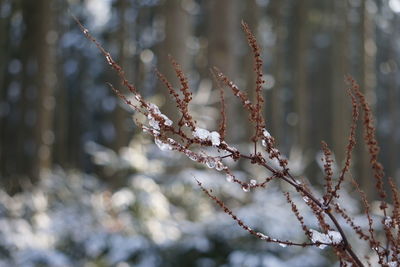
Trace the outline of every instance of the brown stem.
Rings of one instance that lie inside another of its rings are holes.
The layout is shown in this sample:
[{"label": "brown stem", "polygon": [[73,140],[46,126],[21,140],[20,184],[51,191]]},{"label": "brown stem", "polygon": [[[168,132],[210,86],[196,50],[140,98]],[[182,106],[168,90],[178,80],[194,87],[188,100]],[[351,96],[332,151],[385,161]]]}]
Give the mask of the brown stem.
[{"label": "brown stem", "polygon": [[[278,177],[282,178],[286,182],[293,186],[297,191],[299,191],[313,201],[320,208],[324,211],[331,220],[341,235],[344,244],[344,248],[354,261],[359,267],[363,267],[364,265],[355,253],[351,247],[345,234],[342,228],[337,220],[334,215],[333,215],[329,206],[325,206],[309,192],[303,188],[300,184],[296,183],[294,178],[289,172],[283,173],[275,170],[274,168],[263,162],[259,162],[259,164],[267,169]],[[242,158],[249,159],[254,159],[254,157],[249,156],[245,155],[241,155]]]}]

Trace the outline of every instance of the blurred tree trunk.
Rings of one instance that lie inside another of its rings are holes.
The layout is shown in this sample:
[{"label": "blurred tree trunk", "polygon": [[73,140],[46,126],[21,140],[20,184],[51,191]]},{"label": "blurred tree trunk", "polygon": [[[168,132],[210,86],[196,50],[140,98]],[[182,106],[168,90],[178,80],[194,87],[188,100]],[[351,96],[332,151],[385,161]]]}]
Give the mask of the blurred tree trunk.
[{"label": "blurred tree trunk", "polygon": [[295,1],[294,6],[293,22],[294,28],[293,33],[294,42],[293,46],[294,52],[294,77],[293,81],[294,97],[294,110],[297,115],[298,119],[295,130],[296,134],[294,143],[298,145],[302,151],[309,149],[310,115],[308,111],[309,107],[308,99],[310,98],[307,81],[307,63],[308,53],[307,49],[308,45],[308,17],[309,1],[305,0],[303,1]]},{"label": "blurred tree trunk", "polygon": [[[164,1],[160,9],[160,14],[164,15],[165,27],[165,38],[159,47],[158,53],[159,57],[157,66],[162,74],[163,73],[174,86],[179,90],[180,86],[179,81],[171,64],[167,55],[171,55],[182,67],[186,74],[188,73],[191,61],[186,44],[192,32],[192,26],[188,10],[185,10],[185,3],[181,0],[170,0]],[[163,112],[174,121],[177,121],[180,115],[177,110],[176,105],[170,97],[167,90],[161,84],[157,87],[160,88],[162,93],[165,98],[165,103],[162,107]]]},{"label": "blurred tree trunk", "polygon": [[331,97],[332,103],[332,151],[334,152],[338,167],[343,163],[348,137],[348,129],[350,124],[351,108],[350,100],[345,89],[347,86],[344,81],[344,77],[349,73],[348,64],[349,66],[348,53],[349,49],[348,40],[349,33],[348,29],[347,16],[348,9],[346,1],[335,1],[333,5],[335,17],[333,28],[333,51],[331,55],[332,67],[332,93]]},{"label": "blurred tree trunk", "polygon": [[[2,38],[0,38],[0,49],[2,49],[2,51],[9,51],[11,50],[9,42],[9,33],[10,23],[11,11],[8,17],[4,16],[0,17],[0,36],[2,36]],[[7,70],[6,66],[6,62],[8,62],[9,55],[10,54],[2,52],[4,53],[0,53],[0,100],[2,104],[6,99],[5,93],[6,91],[4,85],[5,87],[5,79]],[[0,145],[0,156],[1,154],[1,147]],[[1,119],[0,124],[2,121]]]},{"label": "blurred tree trunk", "polygon": [[[396,51],[398,44],[399,33],[395,30],[390,42],[389,54],[390,70],[390,74],[388,92],[388,111],[390,118],[389,138],[388,143],[389,153],[387,158],[389,159],[388,170],[388,175],[395,178],[400,174],[399,157],[400,148],[399,139],[397,135],[400,134],[400,127],[399,123],[400,121],[399,100],[400,102],[399,88],[397,84],[397,79],[399,71],[399,66],[394,60],[396,57]],[[392,28],[397,29],[400,21],[397,16],[392,19]]]},{"label": "blurred tree trunk", "polygon": [[[374,111],[375,89],[376,82],[375,63],[376,44],[375,43],[374,36],[375,26],[367,10],[365,1],[361,1],[360,10],[361,13],[359,26],[361,31],[360,41],[361,55],[360,61],[362,70],[360,78],[360,85],[361,89],[366,96],[368,101],[371,106],[372,111]],[[362,187],[368,196],[375,197],[374,191],[375,181],[371,172],[371,167],[369,163],[369,155],[368,150],[363,143],[363,132],[359,131],[359,144],[357,151],[357,173]],[[363,127],[359,127],[360,130]],[[375,120],[374,119],[376,125],[376,118]]]},{"label": "blurred tree trunk", "polygon": [[[129,63],[128,53],[129,35],[127,29],[129,27],[128,23],[126,19],[126,12],[129,7],[129,2],[124,0],[118,0],[117,3],[117,8],[119,24],[118,30],[116,34],[116,39],[118,43],[118,61],[119,65],[123,68],[128,79],[131,80],[129,76],[131,67]],[[113,112],[112,121],[114,124],[116,135],[114,141],[112,145],[113,150],[118,153],[121,148],[127,145],[129,141],[128,130],[128,124],[127,126],[128,117],[127,112],[118,104]],[[119,84],[119,82],[115,82],[114,84]]]},{"label": "blurred tree trunk", "polygon": [[[208,61],[210,67],[216,66],[232,80],[236,83],[238,82],[237,73],[237,56],[235,53],[235,44],[238,37],[238,32],[240,28],[240,21],[238,17],[238,0],[220,0],[218,1],[209,1],[207,7],[210,15],[208,27],[209,44],[208,49]],[[246,125],[247,114],[243,110],[238,101],[231,101],[233,97],[231,92],[226,91],[227,102],[227,138],[232,142],[239,142],[246,138],[249,129],[247,129],[242,125]],[[251,57],[250,52],[249,50],[248,53],[249,57]]]},{"label": "blurred tree trunk", "polygon": [[[250,100],[254,103],[256,103],[256,95],[255,91],[256,85],[256,76],[254,70],[254,60],[253,55],[251,50],[246,43],[246,52],[244,56],[244,62],[243,66],[238,66],[238,68],[243,67],[246,75],[245,78],[245,85],[242,89],[247,91]],[[257,4],[255,0],[246,1],[246,19],[245,21],[249,26],[252,31],[255,35],[259,44],[262,48],[262,44],[258,34],[259,24],[261,16],[261,7]],[[254,124],[247,119],[248,118],[247,114],[243,112],[244,113],[241,117],[242,123],[243,121],[242,127],[244,127],[248,130],[243,137],[245,138],[244,141],[251,140],[251,138],[254,134]],[[246,40],[245,34],[241,32],[241,36],[237,36],[240,38]],[[263,108],[264,110],[268,110],[268,104],[265,104]],[[239,71],[237,71],[238,74],[243,71],[241,69],[239,73]],[[236,79],[236,77],[231,77],[232,79]],[[236,24],[239,24],[237,20]],[[265,70],[265,63],[264,68]],[[231,93],[228,94],[231,95]]]},{"label": "blurred tree trunk", "polygon": [[52,1],[48,0],[37,0],[33,6],[31,11],[35,16],[35,27],[36,37],[34,41],[32,52],[37,56],[37,62],[38,70],[36,78],[37,78],[38,92],[37,107],[36,141],[38,148],[35,162],[33,177],[37,179],[41,171],[51,168],[52,162],[52,148],[54,140],[53,121],[55,105],[54,89],[57,83],[55,52],[55,44],[57,41],[57,34],[54,30],[54,25]]},{"label": "blurred tree trunk", "polygon": [[8,73],[7,63],[10,62],[12,48],[10,42],[10,35],[11,19],[13,12],[11,11],[8,17],[0,17],[0,37],[0,49],[3,51],[9,51],[9,53],[0,53],[0,174],[1,182],[6,185],[7,190],[8,185],[13,179],[9,176],[13,169],[10,165],[10,155],[13,147],[16,143],[16,141],[12,142],[9,138],[11,134],[11,122],[10,118],[12,117],[11,104],[8,100],[8,93],[10,81],[10,77]]},{"label": "blurred tree trunk", "polygon": [[[267,118],[267,126],[272,134],[276,139],[278,143],[283,145],[285,140],[283,132],[284,122],[284,108],[283,87],[285,83],[285,48],[284,50],[286,35],[285,37],[284,22],[284,14],[283,14],[286,3],[286,1],[281,0],[271,2],[271,17],[276,38],[275,45],[271,52],[271,57],[273,57],[273,62],[271,67],[271,71],[275,82],[266,101],[267,105],[271,106],[271,116]],[[268,125],[268,119],[270,122]]]},{"label": "blurred tree trunk", "polygon": [[[57,79],[58,85],[55,94],[57,100],[57,104],[55,108],[54,119],[54,127],[55,139],[53,151],[53,162],[64,168],[73,167],[69,159],[69,156],[71,148],[68,142],[69,140],[69,129],[70,127],[68,118],[70,117],[68,106],[68,90],[64,73],[64,67],[65,61],[63,61],[63,57],[59,57],[59,61],[55,69],[57,75]],[[61,1],[55,8],[53,12],[56,18],[60,18],[65,15],[65,11],[67,7],[67,2]],[[57,23],[54,27],[59,36],[61,36],[67,32],[68,32],[68,28],[61,23]]]},{"label": "blurred tree trunk", "polygon": [[[15,69],[11,72],[6,69],[6,79],[2,81],[7,97],[14,96],[7,99],[8,115],[1,125],[2,139],[2,154],[1,158],[2,166],[2,171],[7,179],[3,181],[8,192],[13,193],[21,190],[21,185],[34,181],[38,178],[40,169],[49,168],[51,163],[51,146],[54,140],[54,134],[52,130],[52,114],[55,103],[52,91],[56,80],[54,58],[54,43],[57,39],[57,35],[54,31],[50,32],[52,12],[49,1],[28,1],[20,3],[14,1],[10,17],[17,13],[23,15],[19,27],[27,28],[19,41],[12,43],[11,39],[3,39],[9,46],[10,56],[5,62],[12,62],[20,64],[20,69]],[[11,30],[12,25],[8,23],[8,29]]]}]

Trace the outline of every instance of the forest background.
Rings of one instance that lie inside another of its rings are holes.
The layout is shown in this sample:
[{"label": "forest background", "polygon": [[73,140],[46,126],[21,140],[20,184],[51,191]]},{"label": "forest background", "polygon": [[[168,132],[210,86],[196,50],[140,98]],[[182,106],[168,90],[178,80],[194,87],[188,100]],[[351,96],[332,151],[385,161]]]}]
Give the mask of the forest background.
[{"label": "forest background", "polygon": [[[40,239],[40,246],[10,241],[18,250],[9,249],[10,243],[2,244],[6,264],[17,260],[21,253],[27,253],[27,262],[34,262],[38,254],[28,254],[39,250],[40,259],[67,262],[119,263],[136,264],[142,261],[134,248],[122,260],[112,254],[114,233],[130,244],[132,232],[149,246],[147,252],[154,256],[154,266],[168,258],[166,251],[175,251],[170,255],[185,255],[183,261],[205,264],[236,264],[249,259],[247,250],[255,247],[263,251],[250,236],[231,240],[228,233],[242,231],[231,226],[223,240],[216,238],[218,223],[213,231],[203,219],[218,216],[217,209],[195,190],[191,173],[212,180],[212,175],[201,168],[172,154],[158,151],[152,140],[136,129],[129,109],[116,98],[105,82],[119,83],[118,79],[94,45],[87,41],[70,14],[76,15],[125,70],[128,78],[142,94],[155,103],[171,118],[176,118],[175,107],[153,70],[157,68],[176,84],[176,79],[168,59],[169,53],[182,65],[189,78],[194,94],[192,109],[204,127],[216,129],[218,115],[218,92],[209,71],[210,67],[217,66],[253,97],[254,79],[253,64],[240,23],[245,20],[254,31],[262,48],[265,78],[264,93],[267,128],[276,139],[279,148],[288,158],[296,175],[307,177],[316,187],[323,185],[320,141],[325,140],[333,150],[338,164],[343,161],[351,115],[351,105],[345,90],[344,75],[350,74],[357,80],[372,106],[376,116],[377,136],[383,151],[380,156],[387,174],[400,182],[400,78],[399,71],[400,45],[399,27],[400,0],[354,0],[345,1],[237,0],[205,1],[198,0],[144,1],[49,0],[25,1],[2,0],[0,7],[0,181],[2,187],[1,214],[6,224],[17,218],[26,221],[33,240]],[[97,211],[89,219],[87,240],[65,240],[64,233],[54,239],[54,233],[47,232],[68,207],[85,201],[82,194],[90,194],[88,207],[91,211],[100,209],[111,222],[104,227]],[[245,147],[250,135],[249,123],[238,102],[233,97],[227,97],[229,141]],[[365,150],[359,146],[355,152],[352,174],[371,199],[376,197]],[[200,240],[189,252],[178,246],[191,231],[182,230],[183,221],[196,222]],[[140,206],[149,207],[149,200],[138,201],[143,192],[163,203],[154,204],[155,209],[166,210],[143,215]],[[258,201],[241,195],[238,200],[231,200],[234,205],[245,207],[249,218],[258,211],[245,206]],[[82,243],[89,247],[102,244],[97,255],[89,249],[82,255],[76,255]],[[172,234],[162,237],[164,220],[173,221]],[[287,265],[280,251],[271,251],[270,256]],[[104,239],[87,242],[97,236],[99,224],[104,228]],[[3,232],[5,236],[23,231],[17,227]],[[29,198],[43,204],[33,204],[31,212],[22,207],[29,206]],[[246,174],[253,172],[246,164],[237,167]],[[123,212],[132,216],[128,223],[119,217]],[[266,254],[260,253],[253,261],[263,262]],[[248,247],[234,243],[247,237]],[[50,203],[52,198],[58,198],[61,208]],[[318,263],[332,259],[328,255],[313,262]],[[192,210],[202,198],[198,214]],[[45,239],[40,229],[44,229],[51,241]],[[33,219],[37,214],[45,216],[37,222]],[[102,199],[102,204],[93,200],[93,195]],[[230,248],[215,249],[221,243]],[[88,190],[84,185],[91,180]],[[166,262],[174,263],[173,256]],[[107,209],[108,198],[112,207]],[[234,225],[227,219],[224,223]],[[48,184],[56,181],[57,186]]]}]

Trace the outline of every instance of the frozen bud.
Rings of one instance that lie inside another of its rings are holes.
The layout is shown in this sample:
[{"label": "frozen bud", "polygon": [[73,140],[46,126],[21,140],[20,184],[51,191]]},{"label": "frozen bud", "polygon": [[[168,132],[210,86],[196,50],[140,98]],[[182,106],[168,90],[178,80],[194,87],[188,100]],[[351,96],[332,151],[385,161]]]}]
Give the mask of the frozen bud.
[{"label": "frozen bud", "polygon": [[168,143],[172,145],[174,145],[178,144],[175,140],[171,138],[167,138]]},{"label": "frozen bud", "polygon": [[257,235],[261,240],[265,240],[269,239],[269,236],[266,235],[262,233],[258,232],[257,231]]},{"label": "frozen bud", "polygon": [[390,216],[386,216],[384,220],[384,223],[386,227],[390,227],[392,225],[392,221],[393,222],[391,217]]},{"label": "frozen bud", "polygon": [[271,138],[271,136],[269,132],[265,129],[264,128],[263,133],[264,137],[269,138]]},{"label": "frozen bud", "polygon": [[166,115],[162,114],[160,115],[164,120],[164,125],[169,126],[171,126],[173,124],[172,120],[169,119]]},{"label": "frozen bud", "polygon": [[242,189],[244,192],[249,192],[250,190],[250,189],[249,185],[244,185],[243,184]]},{"label": "frozen bud", "polygon": [[208,168],[212,168],[216,167],[216,163],[214,158],[210,157],[209,156],[206,160],[206,162],[205,162]]},{"label": "frozen bud", "polygon": [[267,143],[264,139],[260,142],[262,142],[262,146],[267,147]]},{"label": "frozen bud", "polygon": [[226,180],[229,182],[233,182],[234,180],[234,176],[230,175],[232,174],[227,174],[226,176]]},{"label": "frozen bud", "polygon": [[328,231],[327,234],[321,233],[315,230],[311,229],[311,241],[317,243],[317,242],[325,244],[323,244],[318,245],[318,248],[322,249],[326,248],[327,245],[326,244],[338,244],[342,242],[342,237],[339,232],[333,231]]},{"label": "frozen bud", "polygon": [[110,54],[108,53],[106,53],[106,57],[105,55],[107,61],[109,65],[112,65],[113,64],[113,60]]},{"label": "frozen bud", "polygon": [[271,151],[271,153],[275,154],[279,154],[279,151],[275,148],[274,147]]},{"label": "frozen bud", "polygon": [[196,154],[192,153],[188,153],[187,155],[189,158],[190,159],[193,161],[198,161],[199,158],[198,158]]},{"label": "frozen bud", "polygon": [[250,182],[251,187],[255,187],[257,183],[257,181],[253,179],[251,179]]},{"label": "frozen bud", "polygon": [[217,171],[220,171],[224,169],[225,167],[219,158],[216,162],[216,167],[215,167]]}]

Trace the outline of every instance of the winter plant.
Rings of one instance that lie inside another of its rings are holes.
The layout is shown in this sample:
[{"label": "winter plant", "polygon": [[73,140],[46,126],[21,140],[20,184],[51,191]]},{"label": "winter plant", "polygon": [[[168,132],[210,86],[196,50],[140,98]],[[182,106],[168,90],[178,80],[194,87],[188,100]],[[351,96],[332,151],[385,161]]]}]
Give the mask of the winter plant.
[{"label": "winter plant", "polygon": [[[264,82],[262,68],[263,64],[259,46],[254,35],[246,23],[242,22],[242,26],[253,54],[256,79],[254,102],[228,77],[215,67],[211,70],[220,91],[220,118],[218,130],[213,131],[199,127],[188,109],[193,96],[187,78],[180,65],[170,56],[170,61],[180,82],[180,87],[177,91],[162,73],[156,71],[157,78],[164,84],[180,113],[180,118],[174,122],[161,112],[158,106],[145,100],[138,90],[127,80],[122,68],[80,22],[76,20],[85,36],[96,45],[112,69],[119,75],[123,86],[129,90],[133,97],[127,97],[111,84],[108,84],[115,94],[136,112],[144,116],[144,122],[135,121],[138,127],[153,137],[156,144],[161,150],[170,150],[179,152],[193,161],[225,174],[227,182],[239,186],[246,192],[265,189],[271,181],[278,180],[284,182],[294,190],[281,191],[304,232],[307,241],[283,240],[258,231],[252,228],[241,219],[218,197],[197,180],[198,187],[242,228],[250,234],[263,241],[284,246],[316,247],[322,249],[329,247],[333,250],[342,266],[362,266],[374,264],[373,256],[380,266],[400,266],[400,200],[397,187],[391,178],[387,179],[392,198],[391,204],[384,186],[384,170],[378,159],[379,147],[376,139],[372,113],[369,105],[357,82],[350,76],[346,77],[348,87],[347,92],[352,102],[352,116],[344,164],[338,176],[334,178],[332,153],[326,142],[322,142],[324,174],[324,192],[317,192],[304,179],[295,179],[288,166],[288,160],[284,158],[275,145],[275,139],[268,132],[263,114],[264,99],[262,93],[262,86]],[[361,114],[364,133],[364,143],[369,153],[371,170],[375,179],[375,186],[380,198],[379,208],[383,217],[372,216],[370,203],[357,182],[349,173],[352,159],[352,153],[356,144],[356,128]],[[254,133],[250,140],[253,144],[252,153],[243,152],[227,142],[225,87],[229,89],[239,100],[243,108],[247,111]],[[343,185],[346,180],[352,185],[360,197],[366,219],[365,228],[362,223],[355,221],[346,209],[339,204],[343,189]],[[243,181],[236,176],[227,162],[245,160],[256,166],[260,166],[265,169],[265,177]],[[317,220],[319,229],[312,229],[306,224],[305,220],[292,196],[293,193],[299,194]],[[370,249],[367,255],[358,255],[349,240],[355,236]],[[354,232],[344,231],[345,226]]]}]

